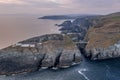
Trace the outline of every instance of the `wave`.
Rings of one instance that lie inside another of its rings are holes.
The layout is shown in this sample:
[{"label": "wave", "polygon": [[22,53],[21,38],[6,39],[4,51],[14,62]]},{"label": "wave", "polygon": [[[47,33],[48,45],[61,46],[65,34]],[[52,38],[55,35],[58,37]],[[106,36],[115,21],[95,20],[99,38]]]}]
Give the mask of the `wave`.
[{"label": "wave", "polygon": [[87,69],[81,69],[77,72],[80,74],[87,80],[91,80],[82,72],[87,71]]}]

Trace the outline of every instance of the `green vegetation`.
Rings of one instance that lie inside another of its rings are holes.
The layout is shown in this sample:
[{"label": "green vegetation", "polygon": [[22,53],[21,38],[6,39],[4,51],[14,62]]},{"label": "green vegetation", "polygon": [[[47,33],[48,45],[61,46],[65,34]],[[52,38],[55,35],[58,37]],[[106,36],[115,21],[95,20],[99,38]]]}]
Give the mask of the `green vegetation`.
[{"label": "green vegetation", "polygon": [[64,38],[64,48],[69,48],[70,49],[74,48],[75,44],[73,42],[69,37],[65,35]]},{"label": "green vegetation", "polygon": [[85,39],[89,41],[88,46],[87,44],[87,48],[92,48],[90,47],[94,48],[92,47],[96,48],[100,47],[105,48],[109,47],[110,45],[114,45],[116,43],[120,40],[120,12],[118,15],[118,12],[116,16],[116,14],[112,15],[114,14],[108,15],[107,15],[101,18],[101,19],[95,27],[92,27],[89,29]]},{"label": "green vegetation", "polygon": [[112,19],[117,19],[115,20],[120,19],[120,16],[116,16],[112,17]]}]

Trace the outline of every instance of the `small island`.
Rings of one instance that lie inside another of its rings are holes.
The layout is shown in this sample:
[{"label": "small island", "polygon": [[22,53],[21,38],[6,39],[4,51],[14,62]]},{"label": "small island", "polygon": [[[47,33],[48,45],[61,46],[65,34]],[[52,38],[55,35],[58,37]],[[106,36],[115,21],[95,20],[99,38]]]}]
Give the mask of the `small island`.
[{"label": "small island", "polygon": [[89,16],[91,15],[83,14],[72,14],[70,15],[50,15],[37,18],[40,19],[47,19],[56,20],[60,20],[71,19],[75,19],[80,17]]}]

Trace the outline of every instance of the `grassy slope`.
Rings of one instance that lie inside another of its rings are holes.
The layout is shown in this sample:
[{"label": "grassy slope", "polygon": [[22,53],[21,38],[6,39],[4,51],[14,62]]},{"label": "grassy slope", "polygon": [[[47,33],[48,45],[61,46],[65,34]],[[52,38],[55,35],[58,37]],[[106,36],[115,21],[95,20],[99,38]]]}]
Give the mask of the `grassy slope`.
[{"label": "grassy slope", "polygon": [[77,47],[74,46],[76,46],[74,42],[67,36],[65,35],[63,39],[64,40],[51,40],[44,42],[43,43],[44,47],[46,45],[49,49],[53,51],[54,49],[58,48],[62,48],[70,50],[73,50]]},{"label": "grassy slope", "polygon": [[105,48],[109,47],[109,46],[114,44],[118,42],[120,39],[120,13],[116,13],[108,15],[107,15],[101,18],[101,19],[97,25],[89,29],[89,30],[87,34],[85,39],[89,41],[89,44],[88,42],[87,48],[91,48],[96,47],[94,48],[100,47]]}]

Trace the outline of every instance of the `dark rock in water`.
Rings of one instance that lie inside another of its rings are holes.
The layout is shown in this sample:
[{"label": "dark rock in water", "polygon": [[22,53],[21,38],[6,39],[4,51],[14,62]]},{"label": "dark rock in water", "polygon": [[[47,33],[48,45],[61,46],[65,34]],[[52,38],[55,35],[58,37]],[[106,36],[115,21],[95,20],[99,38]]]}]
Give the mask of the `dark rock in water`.
[{"label": "dark rock in water", "polygon": [[78,48],[77,47],[68,36],[64,35],[64,36],[60,34],[48,34],[50,35],[45,35],[37,37],[36,37],[26,40],[19,42],[14,45],[8,47],[4,49],[0,50],[0,74],[3,75],[18,74],[16,73],[29,72],[36,71],[43,67],[43,68],[46,67],[50,68],[51,67],[55,67],[62,68],[68,66],[72,66],[73,63],[77,63],[76,64],[81,62],[81,54]]}]

